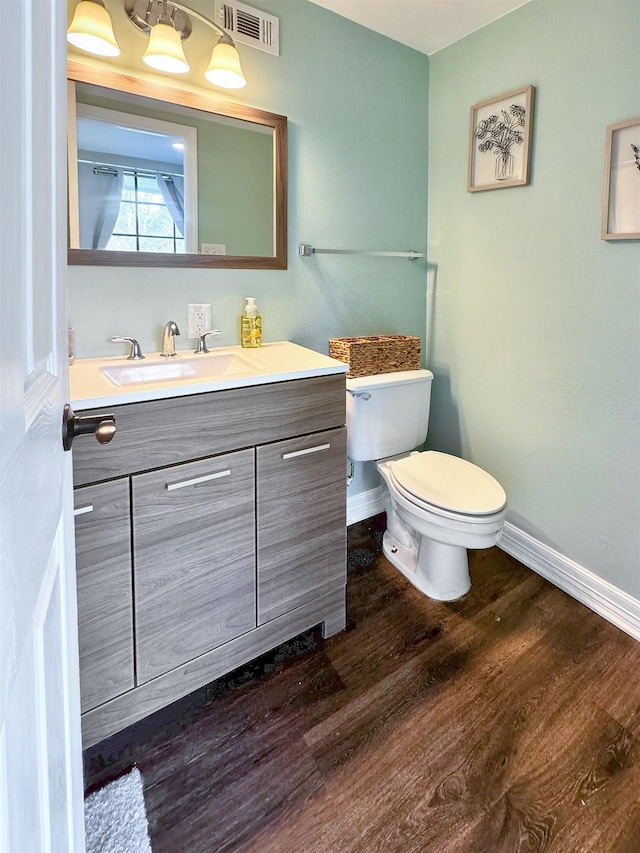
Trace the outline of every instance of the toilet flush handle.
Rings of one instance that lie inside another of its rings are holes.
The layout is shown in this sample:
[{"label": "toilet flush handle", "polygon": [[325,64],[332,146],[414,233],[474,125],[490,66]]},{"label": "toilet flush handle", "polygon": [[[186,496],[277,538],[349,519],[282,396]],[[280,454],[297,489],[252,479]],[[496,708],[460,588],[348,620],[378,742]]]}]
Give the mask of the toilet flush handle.
[{"label": "toilet flush handle", "polygon": [[355,391],[347,389],[349,394],[350,394],[355,398],[361,398],[366,401],[371,399],[371,394],[367,392],[359,391]]}]

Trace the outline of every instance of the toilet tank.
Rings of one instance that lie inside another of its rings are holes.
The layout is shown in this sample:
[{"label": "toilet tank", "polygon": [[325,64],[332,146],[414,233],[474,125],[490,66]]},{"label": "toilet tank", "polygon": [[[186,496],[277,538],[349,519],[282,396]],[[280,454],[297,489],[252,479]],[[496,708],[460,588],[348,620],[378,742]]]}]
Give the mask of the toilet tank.
[{"label": "toilet tank", "polygon": [[380,459],[414,449],[422,444],[426,438],[429,418],[431,385],[433,374],[428,370],[422,369],[347,379],[347,457],[353,461],[366,461]]}]

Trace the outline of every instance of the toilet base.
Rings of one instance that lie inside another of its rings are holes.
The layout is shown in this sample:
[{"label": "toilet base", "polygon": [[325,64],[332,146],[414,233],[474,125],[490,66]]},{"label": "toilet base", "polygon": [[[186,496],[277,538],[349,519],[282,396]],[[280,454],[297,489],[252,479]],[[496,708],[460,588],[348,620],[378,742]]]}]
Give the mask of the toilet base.
[{"label": "toilet base", "polygon": [[453,601],[465,595],[471,587],[471,580],[469,572],[467,549],[460,546],[443,544],[425,536],[420,536],[419,547],[407,547],[396,540],[387,529],[383,538],[383,553],[392,564],[420,591],[432,599],[442,601]]}]

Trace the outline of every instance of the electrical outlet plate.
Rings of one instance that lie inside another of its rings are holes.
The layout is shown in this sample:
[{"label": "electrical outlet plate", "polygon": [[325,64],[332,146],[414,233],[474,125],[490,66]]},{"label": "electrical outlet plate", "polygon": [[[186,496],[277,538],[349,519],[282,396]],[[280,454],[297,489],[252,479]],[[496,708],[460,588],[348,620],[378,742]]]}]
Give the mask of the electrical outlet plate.
[{"label": "electrical outlet plate", "polygon": [[194,339],[199,337],[212,329],[211,322],[211,304],[188,304],[188,337]]}]

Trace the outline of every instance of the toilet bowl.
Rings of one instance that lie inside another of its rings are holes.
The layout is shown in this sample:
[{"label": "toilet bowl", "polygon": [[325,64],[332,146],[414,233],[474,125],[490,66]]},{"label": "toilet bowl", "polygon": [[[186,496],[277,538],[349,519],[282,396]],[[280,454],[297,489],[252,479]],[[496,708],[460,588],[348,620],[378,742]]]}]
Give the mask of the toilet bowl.
[{"label": "toilet bowl", "polygon": [[501,485],[487,472],[466,460],[436,451],[410,452],[425,442],[428,427],[432,373],[426,369],[347,379],[347,422],[348,456],[353,461],[374,461],[384,483],[383,503],[387,516],[387,528],[383,540],[383,551],[388,560],[411,581],[414,586],[429,597],[443,601],[455,600],[468,592],[471,582],[468,565],[467,549],[489,548],[499,542],[506,512],[506,495]]},{"label": "toilet bowl", "polygon": [[383,540],[383,553],[420,591],[434,599],[444,601],[456,600],[466,594],[471,586],[467,548],[490,548],[500,540],[506,511],[506,496],[500,484],[482,469],[462,459],[432,450],[398,459],[379,461],[376,466],[384,481],[385,493],[383,501],[387,515],[387,527]]}]

